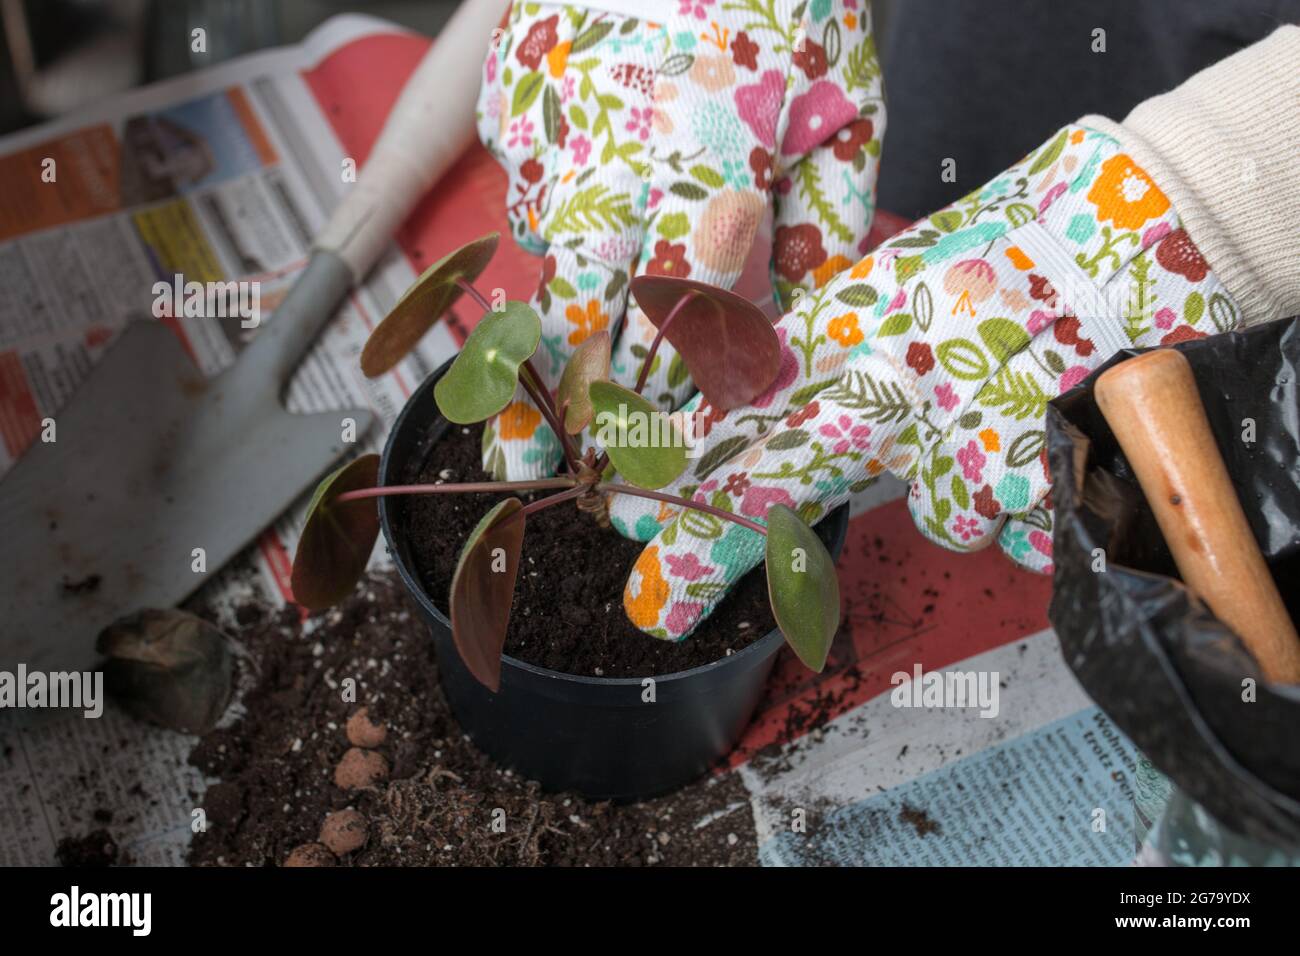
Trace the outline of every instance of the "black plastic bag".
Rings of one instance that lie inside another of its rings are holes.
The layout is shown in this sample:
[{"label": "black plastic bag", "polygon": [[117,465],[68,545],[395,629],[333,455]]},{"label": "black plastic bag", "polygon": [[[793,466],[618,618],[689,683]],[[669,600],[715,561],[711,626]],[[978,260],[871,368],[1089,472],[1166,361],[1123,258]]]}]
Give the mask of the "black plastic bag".
[{"label": "black plastic bag", "polygon": [[[1265,842],[1300,847],[1300,687],[1267,684],[1243,643],[1182,585],[1155,518],[1093,397],[1093,384],[1102,370],[1139,353],[1127,349],[1049,405],[1047,429],[1055,515],[1053,596],[1049,613],[1066,661],[1089,695],[1176,785],[1230,829]],[[1293,620],[1300,617],[1300,318],[1177,344],[1190,363],[1214,434],[1250,524]],[[1254,678],[1256,701],[1244,702],[1244,679]],[[1104,550],[1105,572],[1093,571],[1100,551]],[[1254,442],[1244,441],[1254,420]]]}]

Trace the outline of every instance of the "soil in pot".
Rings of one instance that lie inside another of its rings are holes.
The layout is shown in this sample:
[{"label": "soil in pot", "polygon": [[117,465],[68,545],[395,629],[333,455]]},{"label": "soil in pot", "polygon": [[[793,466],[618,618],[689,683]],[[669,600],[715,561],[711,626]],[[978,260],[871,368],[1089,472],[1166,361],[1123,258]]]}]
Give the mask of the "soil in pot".
[{"label": "soil in pot", "polygon": [[[760,639],[776,627],[768,602],[765,572],[761,566],[742,579],[699,630],[683,642],[667,642],[645,635],[628,621],[622,605],[623,586],[644,544],[625,538],[567,502],[528,517],[523,549],[523,568],[517,582],[505,653],[529,663],[568,674],[614,678],[664,675],[711,663]],[[402,497],[397,513],[398,528],[409,538],[415,571],[435,604],[446,614],[451,580],[463,542],[481,518],[502,495],[449,495]],[[481,425],[452,428],[432,448],[422,465],[403,479],[414,483],[491,481],[481,467]]]}]

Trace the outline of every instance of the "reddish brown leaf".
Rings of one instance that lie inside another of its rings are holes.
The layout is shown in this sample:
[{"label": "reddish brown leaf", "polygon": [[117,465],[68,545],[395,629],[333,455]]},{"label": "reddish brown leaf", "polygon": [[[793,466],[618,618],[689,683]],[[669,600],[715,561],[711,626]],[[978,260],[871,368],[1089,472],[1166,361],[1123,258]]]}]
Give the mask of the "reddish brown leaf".
[{"label": "reddish brown leaf", "polygon": [[610,375],[611,347],[609,332],[602,330],[591,335],[579,345],[567,363],[560,380],[557,391],[557,401],[565,407],[564,427],[571,434],[578,434],[591,421],[594,411],[588,391],[591,382],[608,380]]},{"label": "reddish brown leaf", "polygon": [[525,522],[522,501],[513,497],[502,500],[483,517],[465,542],[455,572],[450,593],[450,615],[454,640],[462,660],[476,679],[494,692],[499,689],[502,651],[506,638],[515,583],[519,569]]},{"label": "reddish brown leaf", "polygon": [[345,492],[375,487],[378,481],[379,455],[366,454],[343,466],[325,478],[318,486],[309,505],[308,514],[295,556],[291,576],[291,589],[296,603],[313,610],[319,610],[339,602],[349,594],[364,571],[379,532],[378,510],[375,499],[362,499],[339,503],[336,498]]},{"label": "reddish brown leaf", "polygon": [[661,329],[684,295],[690,298],[667,327],[663,335],[681,356],[695,384],[710,405],[723,411],[745,405],[766,391],[779,374],[781,349],[774,327],[760,309],[739,295],[704,283],[662,275],[642,275],[632,279],[629,290],[652,323]]},{"label": "reddish brown leaf", "polygon": [[360,363],[363,373],[368,377],[374,378],[390,370],[408,354],[433,325],[455,302],[463,293],[457,279],[473,282],[489,264],[497,248],[500,235],[492,233],[464,245],[445,256],[423,272],[371,334],[362,352]]}]

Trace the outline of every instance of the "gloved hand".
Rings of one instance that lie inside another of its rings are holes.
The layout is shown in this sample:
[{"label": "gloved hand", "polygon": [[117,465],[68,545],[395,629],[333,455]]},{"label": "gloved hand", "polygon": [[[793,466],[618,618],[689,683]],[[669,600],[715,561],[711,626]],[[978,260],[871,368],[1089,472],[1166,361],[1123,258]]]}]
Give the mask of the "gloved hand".
[{"label": "gloved hand", "polygon": [[[773,266],[781,295],[820,284],[862,255],[874,208],[874,187],[884,115],[869,13],[852,0],[805,4],[779,0],[756,13],[721,4],[685,3],[662,24],[549,3],[515,3],[486,63],[478,110],[480,136],[509,172],[507,206],[514,238],[544,258],[540,283],[531,303],[542,318],[543,338],[535,364],[553,389],[572,350],[594,331],[622,329],[613,354],[614,378],[632,384],[656,329],[626,296],[630,276],[640,272],[676,275],[728,288],[737,280],[770,200],[775,212]],[[561,457],[558,442],[522,389],[484,433],[484,467],[499,478],[526,479],[553,472]],[[669,410],[693,392],[683,364],[665,342],[644,394]]]},{"label": "gloved hand", "polygon": [[[1111,135],[1077,124],[1066,128],[987,186],[899,234],[815,293],[806,294],[776,326],[785,348],[779,380],[751,406],[720,414],[701,406],[698,395],[687,406],[706,431],[694,464],[667,491],[762,520],[773,503],[787,504],[811,523],[886,469],[911,482],[909,505],[920,531],[943,546],[973,552],[996,539],[1015,560],[1043,571],[1051,567],[1051,521],[1044,424],[1046,402],[1076,384],[1119,348],[1172,343],[1235,327],[1240,309],[1186,233],[1167,195]],[[728,522],[617,495],[610,513],[620,532],[649,542],[628,581],[624,605],[633,623],[653,636],[680,640],[707,616],[732,583],[763,559],[762,536]]]}]

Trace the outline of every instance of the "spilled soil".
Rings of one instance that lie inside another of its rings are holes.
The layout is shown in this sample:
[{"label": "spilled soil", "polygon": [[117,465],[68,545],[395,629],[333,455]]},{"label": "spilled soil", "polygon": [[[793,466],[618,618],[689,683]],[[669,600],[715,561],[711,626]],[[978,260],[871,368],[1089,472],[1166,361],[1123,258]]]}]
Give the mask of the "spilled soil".
[{"label": "spilled soil", "polygon": [[190,761],[215,779],[202,800],[208,828],[194,837],[189,860],[196,865],[283,865],[293,856],[295,864],[366,866],[413,865],[752,865],[757,862],[753,817],[746,789],[734,774],[712,775],[668,797],[631,805],[588,802],[574,795],[540,793],[536,785],[500,768],[475,748],[455,721],[440,688],[431,639],[393,574],[369,577],[346,604],[303,622],[295,609],[273,610],[253,605],[240,610],[240,639],[257,674],[239,720],[200,739]]}]

